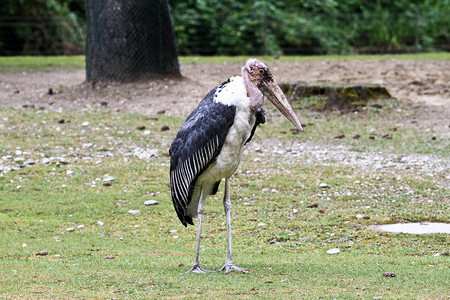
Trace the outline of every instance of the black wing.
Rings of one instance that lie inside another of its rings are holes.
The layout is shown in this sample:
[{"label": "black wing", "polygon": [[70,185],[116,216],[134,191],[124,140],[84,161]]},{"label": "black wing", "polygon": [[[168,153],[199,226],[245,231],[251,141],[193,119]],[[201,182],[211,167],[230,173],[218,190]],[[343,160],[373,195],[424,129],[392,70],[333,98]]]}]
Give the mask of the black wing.
[{"label": "black wing", "polygon": [[185,215],[186,209],[192,198],[196,181],[199,176],[207,169],[209,165],[215,161],[220,152],[223,145],[229,129],[232,125],[235,117],[236,107],[214,102],[215,92],[230,81],[227,81],[211,90],[186,120],[177,134],[169,150],[171,163],[170,170],[171,192],[173,204],[179,219],[186,227],[188,223],[193,225],[192,218]]}]

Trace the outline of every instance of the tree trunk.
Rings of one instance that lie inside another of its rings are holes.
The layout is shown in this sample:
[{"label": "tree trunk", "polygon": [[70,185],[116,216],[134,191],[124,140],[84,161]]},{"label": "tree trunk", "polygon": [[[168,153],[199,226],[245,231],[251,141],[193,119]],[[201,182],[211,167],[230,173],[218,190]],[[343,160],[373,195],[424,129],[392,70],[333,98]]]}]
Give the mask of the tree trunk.
[{"label": "tree trunk", "polygon": [[175,37],[170,18],[167,0],[86,0],[87,37],[86,46],[86,70],[88,82],[125,82],[142,81],[169,76],[180,77],[178,58]]}]

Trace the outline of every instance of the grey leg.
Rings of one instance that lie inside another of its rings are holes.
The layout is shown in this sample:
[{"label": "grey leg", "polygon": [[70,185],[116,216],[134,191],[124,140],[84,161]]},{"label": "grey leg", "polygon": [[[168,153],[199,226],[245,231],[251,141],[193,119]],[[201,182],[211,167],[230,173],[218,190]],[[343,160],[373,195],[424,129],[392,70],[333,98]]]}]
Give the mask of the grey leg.
[{"label": "grey leg", "polygon": [[224,203],[224,207],[226,218],[227,240],[227,257],[225,265],[219,271],[225,271],[226,274],[232,271],[248,273],[250,270],[241,268],[235,266],[232,258],[231,243],[231,216],[230,218],[231,203],[229,189],[229,178],[225,178],[225,193],[223,203]]},{"label": "grey leg", "polygon": [[200,241],[201,239],[202,218],[204,211],[204,204],[203,191],[200,197],[198,207],[198,229],[196,247],[196,252],[193,267],[188,271],[185,273],[197,273],[199,274],[211,272],[200,267],[199,264]]}]

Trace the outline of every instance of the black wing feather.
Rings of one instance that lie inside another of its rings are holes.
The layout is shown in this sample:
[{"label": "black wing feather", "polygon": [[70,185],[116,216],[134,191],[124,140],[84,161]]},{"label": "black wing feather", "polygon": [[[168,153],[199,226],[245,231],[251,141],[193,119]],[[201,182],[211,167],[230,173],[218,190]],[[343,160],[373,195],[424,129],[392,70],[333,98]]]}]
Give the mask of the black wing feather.
[{"label": "black wing feather", "polygon": [[[230,81],[227,81],[216,87],[210,91],[186,120],[177,134],[169,150],[171,164],[170,169],[171,191],[172,199],[174,207],[181,222],[186,226],[188,223],[193,225],[192,218],[185,215],[186,209],[192,198],[196,181],[199,176],[215,161],[220,152],[226,138],[229,129],[233,123],[236,111],[236,107],[214,102],[214,94]],[[214,188],[212,192],[217,192],[219,181]]]},{"label": "black wing feather", "polygon": [[249,143],[254,135],[255,132],[258,125],[266,123],[265,122],[265,110],[261,107],[260,109],[259,107],[255,113],[255,115],[256,119],[250,135],[245,144]]}]

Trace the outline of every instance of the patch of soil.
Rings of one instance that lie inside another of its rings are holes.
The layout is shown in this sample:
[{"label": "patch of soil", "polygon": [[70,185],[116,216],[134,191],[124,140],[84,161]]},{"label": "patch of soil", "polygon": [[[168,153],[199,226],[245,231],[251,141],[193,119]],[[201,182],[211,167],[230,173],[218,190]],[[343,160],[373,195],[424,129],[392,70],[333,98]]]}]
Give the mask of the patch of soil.
[{"label": "patch of soil", "polygon": [[[0,107],[21,107],[25,105],[56,110],[100,108],[144,113],[150,115],[163,111],[171,115],[180,115],[187,116],[211,89],[231,76],[239,74],[242,66],[237,63],[209,64],[192,63],[180,65],[184,79],[179,81],[171,80],[161,80],[139,83],[98,85],[94,87],[85,83],[85,70],[64,70],[14,73],[0,72]],[[365,83],[385,85],[392,96],[411,105],[411,119],[402,121],[410,124],[414,117],[414,123],[418,128],[433,127],[438,132],[446,136],[450,136],[450,61],[368,60],[351,60],[346,61],[282,62],[274,62],[268,64],[278,82],[313,81],[311,82],[329,81],[339,83]]]}]

